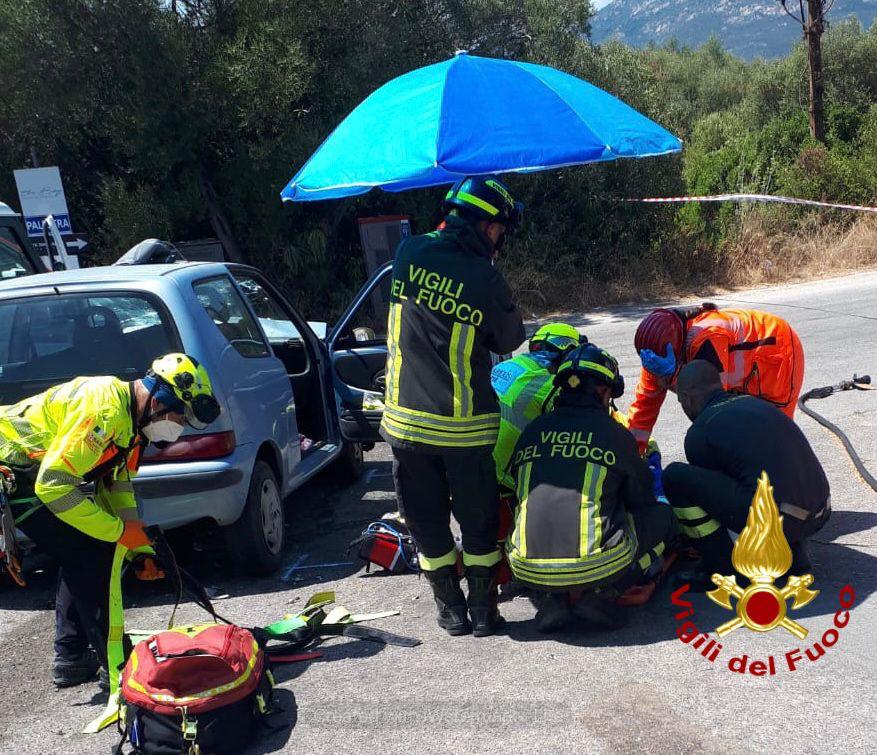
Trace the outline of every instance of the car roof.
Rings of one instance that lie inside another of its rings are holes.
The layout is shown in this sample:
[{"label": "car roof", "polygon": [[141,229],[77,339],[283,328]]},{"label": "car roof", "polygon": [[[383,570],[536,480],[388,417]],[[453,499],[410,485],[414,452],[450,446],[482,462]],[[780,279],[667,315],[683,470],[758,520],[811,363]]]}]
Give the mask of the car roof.
[{"label": "car roof", "polygon": [[17,214],[10,206],[0,201],[0,216],[16,216]]},{"label": "car roof", "polygon": [[197,275],[227,273],[228,268],[225,263],[203,262],[184,262],[171,264],[103,266],[38,274],[0,282],[0,292],[19,291],[29,289],[86,284],[109,284],[114,285],[139,282],[160,277],[182,278],[187,279]]}]

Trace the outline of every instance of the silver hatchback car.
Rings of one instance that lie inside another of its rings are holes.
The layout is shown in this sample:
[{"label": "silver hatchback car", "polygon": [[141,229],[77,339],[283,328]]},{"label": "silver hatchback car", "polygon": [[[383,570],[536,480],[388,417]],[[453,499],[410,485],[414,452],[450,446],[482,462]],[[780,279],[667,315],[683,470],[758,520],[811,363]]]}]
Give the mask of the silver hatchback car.
[{"label": "silver hatchback car", "polygon": [[362,465],[362,450],[380,440],[378,430],[382,413],[386,341],[378,336],[387,301],[379,289],[390,271],[385,267],[374,276],[329,335],[323,339],[257,269],[240,265],[212,263],[184,263],[169,265],[103,267],[36,275],[0,283],[0,404],[10,404],[79,375],[113,375],[130,381],[143,376],[154,358],[170,351],[185,351],[204,363],[224,412],[206,431],[187,430],[176,443],[147,454],[134,484],[144,520],[170,529],[208,518],[222,526],[231,555],[250,573],[268,573],[279,567],[284,541],[284,499],[313,475],[332,464],[347,478],[356,477]]}]

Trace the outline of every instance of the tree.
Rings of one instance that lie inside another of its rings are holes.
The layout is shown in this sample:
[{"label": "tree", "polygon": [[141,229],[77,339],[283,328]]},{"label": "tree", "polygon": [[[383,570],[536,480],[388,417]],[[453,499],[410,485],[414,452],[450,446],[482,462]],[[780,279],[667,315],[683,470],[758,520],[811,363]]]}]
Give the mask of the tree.
[{"label": "tree", "polygon": [[809,76],[809,111],[811,136],[820,143],[825,141],[824,85],[821,38],[825,30],[825,15],[834,4],[834,0],[806,0],[807,11],[804,10],[804,0],[799,0],[799,14],[797,15],[787,7],[787,0],[778,0],[787,14],[802,25],[804,39],[807,41]]}]

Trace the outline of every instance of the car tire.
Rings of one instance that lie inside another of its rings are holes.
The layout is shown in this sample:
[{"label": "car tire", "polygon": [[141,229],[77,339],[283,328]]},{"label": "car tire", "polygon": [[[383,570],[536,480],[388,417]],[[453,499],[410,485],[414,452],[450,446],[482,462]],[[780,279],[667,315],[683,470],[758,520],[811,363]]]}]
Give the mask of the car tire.
[{"label": "car tire", "polygon": [[341,451],[338,459],[335,464],[335,468],[338,479],[345,483],[352,483],[356,481],[361,477],[364,466],[363,446],[359,443],[344,441],[341,447]]},{"label": "car tire", "polygon": [[243,571],[254,576],[268,576],[281,566],[285,537],[285,520],[284,507],[275,473],[267,462],[258,460],[254,466],[245,506],[242,515],[235,523],[224,528],[227,548],[232,558]]}]

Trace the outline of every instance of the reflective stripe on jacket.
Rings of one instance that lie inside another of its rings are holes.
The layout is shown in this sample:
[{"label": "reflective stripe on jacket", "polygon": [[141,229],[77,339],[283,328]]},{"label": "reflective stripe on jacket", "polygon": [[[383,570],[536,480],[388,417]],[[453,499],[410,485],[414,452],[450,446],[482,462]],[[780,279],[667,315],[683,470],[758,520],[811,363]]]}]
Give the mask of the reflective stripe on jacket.
[{"label": "reflective stripe on jacket", "polygon": [[[10,406],[0,406],[0,461],[16,466],[39,465],[34,488],[35,495],[62,521],[97,539],[113,542],[120,536],[123,528],[122,519],[134,518],[136,504],[131,479],[136,473],[138,449],[128,452],[134,442],[130,384],[112,377],[84,377],[72,380]],[[80,488],[86,482],[95,482],[95,495],[89,497]]]},{"label": "reflective stripe on jacket", "polygon": [[525,427],[534,419],[550,408],[543,406],[553,390],[553,374],[529,354],[524,354],[497,364],[491,373],[491,382],[500,404],[500,421],[499,432],[494,452],[498,481],[508,489],[514,489],[514,482],[508,468],[516,444]]},{"label": "reflective stripe on jacket", "polygon": [[640,458],[633,438],[595,399],[588,397],[561,397],[553,411],[534,420],[526,427],[516,446],[511,466],[516,492],[515,527],[508,541],[508,556],[511,569],[517,580],[535,585],[560,589],[604,582],[630,566],[637,549],[636,533],[627,514],[637,507],[653,504],[651,476],[647,466]]},{"label": "reflective stripe on jacket", "polygon": [[[793,417],[804,374],[804,355],[798,336],[786,321],[776,315],[754,310],[723,309],[706,311],[687,321],[684,351],[679,365],[698,359],[708,360],[720,370],[724,388],[765,399]],[[642,450],[656,422],[667,391],[656,376],[643,369],[636,390],[635,398],[628,411],[629,426]]]},{"label": "reflective stripe on jacket", "polygon": [[490,246],[483,234],[463,219],[450,217],[442,230],[404,240],[398,248],[394,262],[388,323],[388,347],[385,406],[381,429],[383,437],[393,446],[426,449],[462,449],[491,447],[496,441],[500,420],[499,407],[490,382],[491,354],[512,352],[525,339],[521,314],[512,302],[511,293],[501,274],[490,263]]}]

